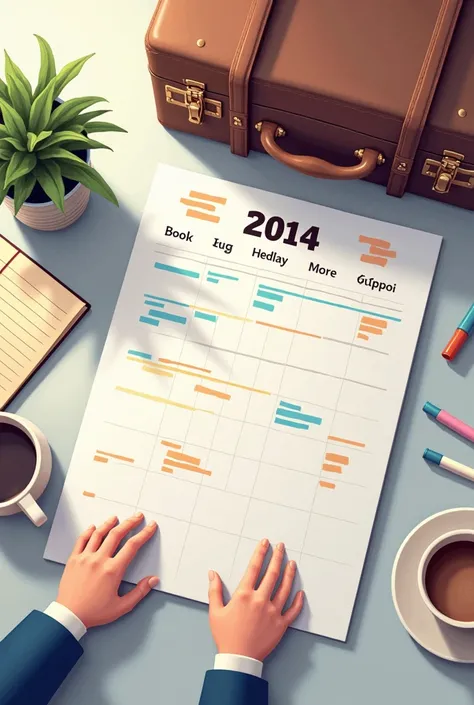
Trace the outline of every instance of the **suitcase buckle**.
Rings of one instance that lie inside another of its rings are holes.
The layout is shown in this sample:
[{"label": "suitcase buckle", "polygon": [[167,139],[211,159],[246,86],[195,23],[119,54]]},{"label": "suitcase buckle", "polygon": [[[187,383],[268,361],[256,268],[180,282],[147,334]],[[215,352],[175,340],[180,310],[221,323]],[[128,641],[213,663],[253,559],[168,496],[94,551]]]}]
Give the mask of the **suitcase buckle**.
[{"label": "suitcase buckle", "polygon": [[200,125],[203,121],[203,115],[218,118],[222,118],[222,102],[210,99],[205,96],[205,84],[200,82],[185,78],[186,90],[169,85],[165,86],[166,101],[171,104],[186,108],[188,111],[188,121],[193,124]]},{"label": "suitcase buckle", "polygon": [[[471,189],[474,189],[474,170],[467,169],[460,167],[464,159],[463,154],[444,149],[442,160],[426,159],[422,170],[422,174],[435,179],[432,189],[436,192],[442,194],[447,194],[453,185]],[[461,179],[457,177],[461,175],[467,176],[467,179]]]}]

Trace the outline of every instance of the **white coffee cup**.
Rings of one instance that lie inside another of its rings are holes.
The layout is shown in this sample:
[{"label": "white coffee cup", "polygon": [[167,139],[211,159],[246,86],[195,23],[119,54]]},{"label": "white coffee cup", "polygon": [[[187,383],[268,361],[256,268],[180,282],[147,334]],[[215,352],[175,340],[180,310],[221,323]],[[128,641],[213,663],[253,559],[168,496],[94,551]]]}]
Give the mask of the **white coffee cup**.
[{"label": "white coffee cup", "polygon": [[423,600],[426,606],[437,619],[453,627],[465,629],[470,629],[474,628],[474,621],[462,621],[453,619],[439,611],[434,605],[429,597],[426,585],[426,574],[429,563],[436,553],[445,546],[452,543],[457,543],[461,541],[474,542],[474,530],[456,530],[444,534],[439,537],[430,544],[424,553],[420,561],[418,571],[418,586]]},{"label": "white coffee cup", "polygon": [[51,451],[47,440],[43,433],[31,422],[17,415],[0,412],[0,424],[9,424],[21,430],[30,440],[34,447],[36,455],[36,463],[33,475],[27,486],[15,496],[5,501],[0,503],[0,517],[14,514],[23,511],[34,524],[38,527],[42,525],[47,521],[47,517],[36,502],[45,490],[51,475],[52,463]]}]

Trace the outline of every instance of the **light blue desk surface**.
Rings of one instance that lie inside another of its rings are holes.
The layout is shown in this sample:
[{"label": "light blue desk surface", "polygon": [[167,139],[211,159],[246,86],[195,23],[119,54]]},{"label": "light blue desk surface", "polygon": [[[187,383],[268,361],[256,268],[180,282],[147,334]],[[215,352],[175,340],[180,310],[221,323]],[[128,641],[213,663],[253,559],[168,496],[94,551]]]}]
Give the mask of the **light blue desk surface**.
[{"label": "light blue desk surface", "polygon": [[[390,578],[393,559],[403,538],[420,520],[442,509],[473,504],[474,485],[429,469],[420,456],[427,445],[468,464],[474,464],[474,450],[426,418],[420,407],[428,399],[467,420],[474,417],[474,342],[469,345],[450,369],[439,354],[460,318],[474,299],[474,214],[406,195],[402,200],[387,197],[383,189],[366,183],[337,183],[318,181],[292,172],[263,155],[252,154],[247,160],[232,156],[227,147],[165,130],[157,123],[143,45],[144,32],[154,9],[154,0],[131,3],[124,0],[83,0],[78,6],[60,0],[14,3],[1,0],[0,43],[33,79],[37,72],[36,31],[50,40],[61,64],[92,51],[98,52],[65,96],[104,95],[114,110],[112,118],[129,130],[129,136],[113,135],[109,142],[116,152],[94,153],[94,162],[116,190],[122,205],[119,210],[95,196],[83,218],[65,233],[42,234],[16,224],[4,207],[0,209],[0,230],[92,303],[92,310],[8,409],[26,416],[40,426],[49,438],[54,456],[53,478],[40,504],[53,517],[156,163],[161,161],[309,201],[444,235],[445,239],[408,389],[348,640],[346,645],[292,630],[265,667],[273,705],[364,703],[370,705],[427,702],[471,705],[474,701],[474,667],[450,664],[429,655],[415,645],[399,623],[391,602]],[[207,626],[207,608],[189,601],[154,592],[134,614],[109,627],[95,630],[84,638],[85,656],[54,700],[59,705],[127,705],[139,702],[184,705],[197,703],[205,668],[212,667],[214,648]],[[1,635],[14,626],[31,608],[44,608],[54,598],[62,567],[44,561],[42,556],[51,522],[37,530],[22,516],[0,519]]]}]

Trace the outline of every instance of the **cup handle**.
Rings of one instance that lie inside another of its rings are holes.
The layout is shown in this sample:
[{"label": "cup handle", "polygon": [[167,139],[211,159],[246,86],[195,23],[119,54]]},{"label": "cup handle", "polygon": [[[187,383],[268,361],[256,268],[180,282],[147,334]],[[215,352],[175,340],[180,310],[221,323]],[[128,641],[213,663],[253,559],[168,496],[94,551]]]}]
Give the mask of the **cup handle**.
[{"label": "cup handle", "polygon": [[47,521],[47,517],[41,509],[37,503],[30,494],[29,494],[24,497],[18,501],[18,504],[21,509],[35,525],[35,526],[40,527]]}]

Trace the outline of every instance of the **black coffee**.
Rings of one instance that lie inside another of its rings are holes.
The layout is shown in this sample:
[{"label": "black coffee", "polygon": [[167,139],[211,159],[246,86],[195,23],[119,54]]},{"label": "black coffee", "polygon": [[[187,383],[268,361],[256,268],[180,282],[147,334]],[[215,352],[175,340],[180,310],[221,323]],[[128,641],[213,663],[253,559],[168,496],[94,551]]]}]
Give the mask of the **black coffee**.
[{"label": "black coffee", "polygon": [[34,445],[25,433],[12,425],[0,423],[0,503],[7,501],[21,492],[28,485],[34,474],[37,459]]}]

